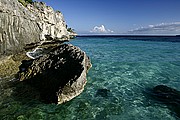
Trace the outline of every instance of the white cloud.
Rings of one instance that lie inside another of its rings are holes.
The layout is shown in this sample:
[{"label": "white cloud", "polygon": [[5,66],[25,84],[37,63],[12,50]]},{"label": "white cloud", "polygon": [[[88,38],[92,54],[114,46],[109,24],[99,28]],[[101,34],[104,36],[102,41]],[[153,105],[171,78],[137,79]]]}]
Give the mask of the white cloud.
[{"label": "white cloud", "polygon": [[96,26],[89,32],[94,33],[112,33],[115,32],[109,29],[106,29],[104,25],[100,25],[102,26]]},{"label": "white cloud", "polygon": [[150,28],[153,28],[155,26],[153,25],[149,25]]},{"label": "white cloud", "polygon": [[138,28],[128,31],[128,33],[133,34],[180,34],[180,22],[175,22],[171,23],[162,23],[155,25],[150,25],[147,27],[142,27]]}]

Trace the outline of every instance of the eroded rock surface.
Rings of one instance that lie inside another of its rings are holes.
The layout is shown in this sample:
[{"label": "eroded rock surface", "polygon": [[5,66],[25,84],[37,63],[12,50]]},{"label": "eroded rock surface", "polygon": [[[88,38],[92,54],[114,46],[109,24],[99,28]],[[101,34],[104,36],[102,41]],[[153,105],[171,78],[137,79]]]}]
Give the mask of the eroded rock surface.
[{"label": "eroded rock surface", "polygon": [[23,61],[20,67],[18,68],[20,69],[19,74],[19,80],[25,82],[35,88],[40,92],[41,98],[43,100],[48,103],[56,103],[60,104],[62,103],[70,100],[81,93],[83,90],[87,80],[86,79],[86,75],[91,65],[89,58],[86,55],[81,49],[70,44],[62,44],[58,46],[51,49],[50,52],[36,59],[29,60]]},{"label": "eroded rock surface", "polygon": [[35,2],[32,4],[27,5],[27,7],[25,7],[16,0],[0,0],[0,58],[2,54],[3,55],[7,55],[17,53],[22,50],[23,50],[23,48],[26,44],[35,43],[40,43],[47,40],[66,40],[72,37],[76,33],[68,32],[66,23],[63,16],[61,12],[57,11],[54,11],[51,6],[46,6],[46,4],[41,2]]}]

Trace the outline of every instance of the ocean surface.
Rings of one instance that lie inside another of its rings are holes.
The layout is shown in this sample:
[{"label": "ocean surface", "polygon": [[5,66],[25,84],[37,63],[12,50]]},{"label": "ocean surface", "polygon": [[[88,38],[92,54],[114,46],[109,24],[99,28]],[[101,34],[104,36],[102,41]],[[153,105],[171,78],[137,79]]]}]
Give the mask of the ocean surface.
[{"label": "ocean surface", "polygon": [[10,78],[0,79],[0,119],[5,120],[29,120],[27,119],[34,120],[179,120],[175,112],[166,105],[151,98],[148,94],[148,90],[151,89],[157,85],[166,85],[180,91],[180,40],[171,41],[171,38],[166,38],[164,42],[162,38],[140,38],[135,39],[123,37],[77,37],[76,39],[70,42],[84,50],[91,59],[92,65],[87,77],[88,81],[82,94],[70,101],[62,105],[50,104],[44,104],[39,101],[23,99],[17,99],[11,94],[16,87],[8,85]]}]

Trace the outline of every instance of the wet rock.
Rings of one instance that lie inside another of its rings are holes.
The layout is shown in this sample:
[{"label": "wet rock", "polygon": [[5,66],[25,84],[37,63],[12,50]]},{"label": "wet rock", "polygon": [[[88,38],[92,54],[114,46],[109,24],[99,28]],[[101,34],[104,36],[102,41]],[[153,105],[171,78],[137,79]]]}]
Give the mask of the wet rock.
[{"label": "wet rock", "polygon": [[21,65],[22,58],[23,59],[28,59],[28,57],[26,57],[26,55],[22,53],[18,54],[17,54],[5,57],[0,58],[0,77],[4,78],[5,77],[13,77],[16,73],[17,75],[17,73],[19,69],[18,70],[19,65]]},{"label": "wet rock", "polygon": [[20,67],[19,68],[19,80],[24,82],[37,89],[40,93],[40,98],[47,103],[56,103],[60,104],[64,102],[68,101],[80,94],[83,90],[87,80],[86,75],[91,66],[90,60],[89,59],[86,55],[81,49],[70,44],[62,44],[58,46],[51,49],[49,53],[32,60],[23,61]]},{"label": "wet rock", "polygon": [[27,52],[26,54],[29,58],[34,59],[38,58],[42,56],[43,56],[43,50],[44,52],[43,48],[36,48],[35,50],[31,52]]}]

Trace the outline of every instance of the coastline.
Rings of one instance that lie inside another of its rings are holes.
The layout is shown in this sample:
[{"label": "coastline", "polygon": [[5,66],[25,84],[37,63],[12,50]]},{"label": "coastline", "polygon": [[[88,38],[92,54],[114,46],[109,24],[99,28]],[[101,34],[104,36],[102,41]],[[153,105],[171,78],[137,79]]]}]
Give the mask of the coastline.
[{"label": "coastline", "polygon": [[[77,96],[83,92],[87,80],[86,76],[91,66],[90,58],[86,54],[86,53],[79,48],[69,43],[67,43],[77,35],[73,29],[69,28],[64,19],[63,14],[59,11],[55,11],[52,7],[48,6],[43,2],[33,2],[30,4],[24,5],[19,2],[20,1],[14,0],[9,1],[5,0],[1,0],[0,6],[2,6],[2,10],[0,10],[0,18],[2,22],[0,26],[1,30],[0,31],[0,68],[1,66],[0,74],[0,78],[12,77],[16,80],[16,84],[12,87],[18,88],[18,84],[22,85],[25,89],[16,90],[12,91],[12,97],[15,92],[19,93],[28,91],[28,89],[33,88],[37,89],[37,91],[29,93],[35,95],[32,99],[36,99],[37,96],[41,102],[48,103],[62,104],[63,103],[69,101]],[[21,97],[25,97],[24,93]],[[34,94],[38,93],[39,95]]]}]

